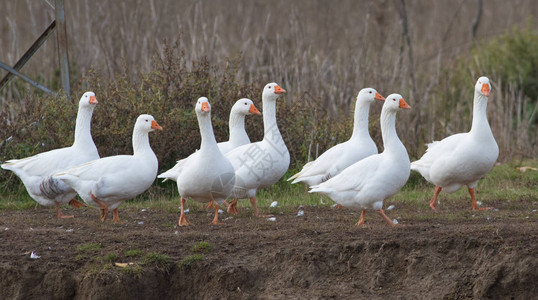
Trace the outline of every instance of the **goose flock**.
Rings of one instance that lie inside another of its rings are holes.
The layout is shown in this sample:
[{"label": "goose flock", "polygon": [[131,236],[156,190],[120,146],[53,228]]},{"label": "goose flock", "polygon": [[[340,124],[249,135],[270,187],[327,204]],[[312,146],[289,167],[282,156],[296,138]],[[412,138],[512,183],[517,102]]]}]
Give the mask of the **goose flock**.
[{"label": "goose flock", "polygon": [[[124,200],[133,198],[147,190],[157,177],[175,181],[181,200],[179,226],[191,225],[185,215],[186,200],[192,199],[216,210],[211,224],[218,224],[219,209],[226,205],[228,214],[238,214],[238,199],[249,199],[256,217],[270,217],[259,213],[256,198],[257,191],[278,182],[289,169],[290,155],[278,127],[276,106],[278,98],[287,92],[274,82],[263,86],[262,97],[264,136],[261,141],[251,142],[245,130],[245,116],[259,113],[252,100],[244,98],[237,101],[231,109],[229,121],[229,141],[217,143],[211,121],[211,105],[205,96],[196,100],[195,109],[201,136],[201,144],[198,150],[180,161],[171,169],[158,175],[158,160],[149,143],[149,132],[163,129],[151,115],[143,114],[137,118],[132,135],[133,155],[120,155],[100,158],[91,135],[91,120],[94,109],[98,102],[93,92],[84,93],[79,102],[73,146],[44,152],[27,158],[9,160],[0,166],[15,173],[22,181],[31,197],[41,205],[55,206],[57,218],[73,218],[62,214],[60,206],[66,204],[76,207],[89,205],[99,209],[102,222],[112,210],[114,222],[120,222],[118,208]],[[301,171],[289,178],[293,184],[302,182],[310,187],[310,193],[325,194],[341,206],[362,212],[357,225],[364,225],[366,210],[374,210],[391,226],[396,225],[383,211],[383,201],[399,192],[408,180],[411,170],[417,171],[428,181],[436,186],[429,206],[437,212],[437,198],[441,191],[452,193],[467,185],[474,210],[491,209],[478,206],[475,195],[476,183],[491,170],[497,160],[499,149],[489,126],[486,111],[491,85],[488,77],[480,77],[475,84],[472,127],[469,132],[452,135],[442,140],[429,143],[426,152],[420,159],[411,163],[406,149],[396,132],[396,113],[411,108],[400,94],[391,94],[385,98],[373,88],[364,88],[358,93],[355,108],[353,133],[348,140],[329,149],[315,160],[304,165]],[[380,117],[383,150],[380,154],[368,130],[369,108],[375,100],[384,101]],[[75,200],[76,193],[85,203]]]}]

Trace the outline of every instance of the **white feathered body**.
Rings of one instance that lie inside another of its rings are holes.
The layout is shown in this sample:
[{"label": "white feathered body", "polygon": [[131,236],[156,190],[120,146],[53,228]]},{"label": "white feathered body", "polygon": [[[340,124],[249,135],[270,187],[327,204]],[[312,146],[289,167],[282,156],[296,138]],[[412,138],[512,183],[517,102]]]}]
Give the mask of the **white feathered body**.
[{"label": "white feathered body", "polygon": [[207,203],[214,200],[220,205],[231,194],[235,179],[234,169],[228,160],[215,147],[210,151],[205,151],[201,150],[192,154],[182,167],[181,171],[176,179],[179,193],[184,199],[191,198],[198,202]]},{"label": "white feathered body", "polygon": [[94,108],[97,103],[94,92],[85,92],[80,100],[76,121],[74,142],[72,146],[48,151],[26,158],[9,160],[5,163],[1,165],[2,168],[14,172],[22,181],[31,197],[41,205],[52,206],[57,202],[61,204],[67,203],[76,196],[76,192],[70,187],[63,182],[53,177],[54,174],[80,164],[99,158],[99,154],[91,136],[91,120]]},{"label": "white feathered body", "polygon": [[499,149],[492,134],[482,136],[478,136],[471,133],[463,133],[450,136],[440,141],[434,142],[428,145],[428,149],[421,159],[416,161],[411,164],[411,169],[420,172],[423,177],[428,181],[443,188],[443,191],[450,193],[455,192],[465,185],[474,188],[480,178],[484,177],[493,167],[497,159],[499,153]]},{"label": "white feathered body", "polygon": [[88,204],[96,207],[100,206],[91,199],[90,193],[94,195],[99,200],[107,204],[110,211],[116,208],[125,200],[132,199],[149,188],[157,176],[158,162],[156,157],[152,152],[142,156],[122,155],[108,157],[92,161],[56,175],[60,179],[72,186],[83,200]]},{"label": "white feathered body", "polygon": [[259,142],[244,145],[233,150],[225,155],[230,161],[235,171],[236,177],[236,183],[232,193],[232,197],[241,199],[254,197],[257,190],[270,186],[277,182],[287,171],[289,167],[290,159],[289,153],[281,137],[273,140],[265,139]]},{"label": "white feathered body", "polygon": [[312,188],[311,192],[318,192],[329,196],[332,200],[341,205],[348,208],[361,210],[366,209],[372,209],[377,210],[382,208],[383,200],[392,196],[398,192],[408,180],[410,169],[410,162],[408,156],[396,155],[389,152],[384,152],[379,154],[370,156],[358,162],[347,168],[338,175]]},{"label": "white feathered body", "polygon": [[57,202],[62,203],[67,203],[76,196],[76,192],[72,188],[61,181],[51,176],[56,173],[77,165],[99,158],[95,145],[92,147],[81,147],[73,146],[44,152],[27,158],[10,160],[3,164],[1,168],[14,172],[22,181],[31,197],[41,205],[52,206]]},{"label": "white feathered body", "polygon": [[486,115],[487,101],[487,97],[481,94],[479,88],[475,93],[473,112],[473,120],[470,132],[452,135],[442,140],[428,144],[428,149],[421,159],[414,161],[411,165],[411,169],[420,172],[423,177],[428,181],[442,188],[443,191],[450,193],[457,191],[466,184],[469,188],[475,188],[479,179],[485,176],[493,167],[498,157],[499,149],[491,130]]},{"label": "white feathered body", "polygon": [[378,153],[376,145],[371,138],[362,140],[352,139],[334,146],[319,156],[316,160],[304,165],[302,170],[294,176],[294,180],[292,183],[304,182],[310,186],[316,185],[333,177],[348,167],[364,158]]}]

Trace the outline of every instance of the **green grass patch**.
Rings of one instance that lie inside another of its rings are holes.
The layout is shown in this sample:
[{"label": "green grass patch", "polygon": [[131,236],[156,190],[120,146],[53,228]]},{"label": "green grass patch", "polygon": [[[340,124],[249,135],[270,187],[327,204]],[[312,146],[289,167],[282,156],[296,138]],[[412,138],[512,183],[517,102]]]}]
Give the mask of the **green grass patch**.
[{"label": "green grass patch", "polygon": [[199,243],[193,245],[190,250],[192,251],[190,252],[203,252],[205,253],[210,251],[211,247],[210,243],[204,241],[200,241]]},{"label": "green grass patch", "polygon": [[192,265],[197,262],[202,260],[204,256],[201,254],[193,254],[185,257],[179,262],[179,266],[182,267],[188,267]]},{"label": "green grass patch", "polygon": [[85,254],[78,254],[75,258],[76,261],[82,261],[87,259],[89,257]]},{"label": "green grass patch", "polygon": [[87,244],[82,244],[77,246],[77,251],[86,253],[95,252],[102,248],[102,244],[100,243],[85,243]]},{"label": "green grass patch", "polygon": [[154,252],[150,252],[145,255],[143,262],[144,265],[149,265],[168,266],[171,262],[171,260],[167,255]]},{"label": "green grass patch", "polygon": [[117,260],[118,259],[118,255],[116,254],[106,254],[103,258],[104,261],[107,262],[113,262]]},{"label": "green grass patch", "polygon": [[133,249],[129,250],[126,250],[124,253],[125,256],[128,257],[137,257],[142,255],[143,253],[143,251],[138,249]]}]

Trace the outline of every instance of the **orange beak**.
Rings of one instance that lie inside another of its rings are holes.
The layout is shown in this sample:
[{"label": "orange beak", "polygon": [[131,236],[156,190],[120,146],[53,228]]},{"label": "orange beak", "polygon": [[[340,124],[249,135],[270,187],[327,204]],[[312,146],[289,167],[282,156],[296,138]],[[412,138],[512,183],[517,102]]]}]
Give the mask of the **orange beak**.
[{"label": "orange beak", "polygon": [[278,95],[286,93],[286,91],[279,86],[277,85],[275,85],[274,88],[274,93]]},{"label": "orange beak", "polygon": [[209,105],[207,102],[203,102],[202,105],[202,111],[207,112],[211,111],[210,110]]},{"label": "orange beak", "polygon": [[377,100],[384,101],[385,99],[383,96],[376,92],[375,98],[373,99]]},{"label": "orange beak", "polygon": [[99,102],[97,101],[95,96],[90,96],[90,98],[89,103],[92,104],[96,104]]},{"label": "orange beak", "polygon": [[488,83],[484,83],[482,86],[481,92],[486,96],[489,96],[490,91],[490,87]]},{"label": "orange beak", "polygon": [[406,109],[410,109],[411,107],[407,104],[403,98],[399,99],[399,108]]},{"label": "orange beak", "polygon": [[251,105],[249,111],[250,114],[254,114],[261,115],[261,114],[257,108],[252,104]]},{"label": "orange beak", "polygon": [[154,129],[158,130],[162,130],[162,127],[154,120],[152,120],[151,124],[151,128]]}]

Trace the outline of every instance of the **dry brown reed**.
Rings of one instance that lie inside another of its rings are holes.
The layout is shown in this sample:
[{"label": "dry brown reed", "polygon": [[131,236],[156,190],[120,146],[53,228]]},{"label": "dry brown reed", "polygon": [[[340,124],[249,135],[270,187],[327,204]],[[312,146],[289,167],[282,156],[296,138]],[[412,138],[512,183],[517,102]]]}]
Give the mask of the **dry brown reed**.
[{"label": "dry brown reed", "polygon": [[[255,1],[143,0],[118,1],[86,0],[81,1],[66,1],[71,69],[75,95],[85,90],[101,91],[98,97],[106,101],[123,101],[127,95],[114,94],[88,80],[89,70],[98,70],[103,86],[114,85],[116,80],[140,84],[136,78],[141,74],[159,74],[154,56],[166,59],[166,44],[176,40],[183,52],[181,58],[186,70],[197,69],[193,64],[206,60],[208,65],[224,68],[240,56],[232,82],[254,89],[270,81],[276,81],[290,92],[281,111],[287,107],[304,110],[304,127],[288,128],[293,122],[284,118],[293,118],[292,114],[284,113],[281,122],[287,133],[297,164],[301,164],[306,157],[319,155],[327,148],[345,139],[350,130],[350,118],[356,93],[363,87],[372,86],[385,96],[396,91],[403,95],[414,109],[399,116],[398,131],[411,156],[415,159],[424,152],[424,143],[470,129],[471,89],[479,75],[489,76],[496,86],[488,110],[493,130],[501,148],[502,160],[516,155],[533,156],[537,154],[536,133],[529,115],[529,101],[514,84],[502,85],[498,74],[472,73],[477,70],[469,68],[466,73],[450,74],[457,57],[469,55],[473,42],[471,28],[478,9],[475,1],[357,1],[259,0]],[[14,1],[2,0],[4,17],[0,22],[0,59],[12,65],[53,18],[54,12],[44,1]],[[523,26],[526,20],[536,15],[538,2],[531,0],[508,1],[492,0],[485,3],[476,36],[478,44],[507,31],[513,26]],[[58,90],[57,57],[54,41],[48,41],[22,71]],[[21,113],[20,109],[31,97],[20,96],[30,89],[14,79],[8,88],[0,91],[0,105],[9,118]],[[379,107],[372,109],[372,136],[381,144],[377,122]],[[217,123],[225,133],[226,125]]]}]

